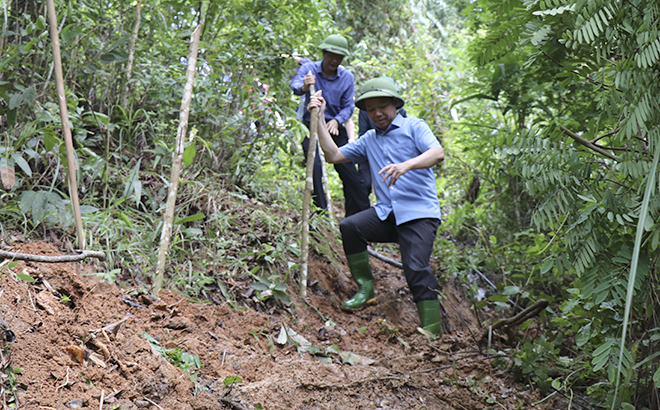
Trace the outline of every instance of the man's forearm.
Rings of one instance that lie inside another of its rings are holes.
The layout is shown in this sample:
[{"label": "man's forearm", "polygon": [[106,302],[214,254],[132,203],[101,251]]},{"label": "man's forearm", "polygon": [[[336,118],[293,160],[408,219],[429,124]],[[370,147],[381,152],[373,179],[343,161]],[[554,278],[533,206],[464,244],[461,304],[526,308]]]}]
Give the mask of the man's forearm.
[{"label": "man's forearm", "polygon": [[351,117],[345,124],[345,126],[347,133],[349,142],[353,142],[355,139],[355,125]]},{"label": "man's forearm", "polygon": [[318,131],[319,143],[324,153],[327,162],[335,164],[338,163],[348,162],[348,160],[341,152],[338,148],[327,129],[325,118],[324,119],[322,115],[318,123]]},{"label": "man's forearm", "polygon": [[430,149],[416,157],[406,161],[410,167],[410,169],[419,169],[428,168],[434,166],[443,161],[445,156],[444,151],[442,147],[435,147]]}]

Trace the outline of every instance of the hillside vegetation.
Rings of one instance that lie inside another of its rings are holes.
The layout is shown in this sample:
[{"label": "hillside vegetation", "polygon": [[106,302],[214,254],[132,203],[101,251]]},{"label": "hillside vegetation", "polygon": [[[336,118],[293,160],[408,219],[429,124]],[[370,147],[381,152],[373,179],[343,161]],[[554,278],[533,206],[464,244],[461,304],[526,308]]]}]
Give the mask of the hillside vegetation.
[{"label": "hillside vegetation", "polygon": [[[103,251],[107,257],[92,269],[92,278],[139,294],[151,294],[171,175],[192,31],[201,31],[174,221],[164,273],[167,304],[179,294],[192,304],[223,304],[222,315],[260,314],[258,321],[267,335],[249,334],[261,344],[271,342],[281,323],[272,328],[259,320],[307,304],[299,296],[303,176],[300,142],[307,130],[294,118],[299,102],[288,87],[298,56],[320,58],[318,45],[327,34],[341,33],[349,39],[351,54],[343,65],[354,74],[357,88],[371,77],[385,75],[395,79],[411,116],[426,119],[448,155],[442,166],[435,168],[444,219],[432,253],[444,300],[461,299],[465,288],[466,310],[458,316],[476,321],[465,327],[479,332],[543,299],[550,303],[542,312],[524,322],[514,333],[493,332],[483,353],[495,368],[514,376],[542,396],[518,401],[524,407],[545,397],[586,397],[596,409],[656,409],[660,405],[658,246],[660,244],[660,4],[651,0],[337,1],[115,2],[72,0],[55,4],[62,77],[74,151],[85,250]],[[0,246],[16,252],[21,242],[46,241],[64,254],[80,249],[68,181],[69,166],[56,86],[57,75],[46,1],[4,0],[0,35]],[[310,252],[316,270],[320,265],[333,274],[317,275],[310,287],[328,299],[350,294],[350,284],[340,274],[345,267],[337,232],[328,220],[314,216],[310,220]],[[46,291],[49,278],[5,258],[0,266],[5,279]],[[5,393],[23,389],[5,362]],[[381,310],[360,317],[373,338]],[[331,172],[331,189],[336,208],[341,208],[340,182]],[[376,251],[398,259],[396,246],[376,245]],[[412,325],[403,320],[416,344],[424,344]],[[82,293],[72,310],[86,308]],[[461,348],[479,344],[461,337]]]}]

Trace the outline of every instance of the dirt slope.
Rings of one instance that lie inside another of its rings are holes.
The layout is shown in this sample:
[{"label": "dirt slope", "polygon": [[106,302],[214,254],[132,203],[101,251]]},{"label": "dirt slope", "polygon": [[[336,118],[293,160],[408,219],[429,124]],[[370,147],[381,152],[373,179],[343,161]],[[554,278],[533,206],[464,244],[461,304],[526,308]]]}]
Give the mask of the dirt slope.
[{"label": "dirt slope", "polygon": [[[196,304],[166,289],[153,301],[131,289],[122,289],[85,274],[95,271],[93,266],[75,263],[45,264],[22,261],[9,269],[6,261],[2,266],[0,282],[0,313],[7,325],[2,360],[4,406],[12,403],[26,409],[230,409],[555,409],[551,399],[531,406],[542,399],[533,388],[515,383],[511,375],[493,368],[488,357],[477,350],[474,338],[480,331],[459,290],[447,283],[446,324],[452,332],[432,342],[416,330],[417,315],[401,271],[374,259],[378,304],[351,316],[338,309],[340,300],[355,291],[346,272],[340,272],[322,260],[311,260],[310,271],[317,283],[309,288],[308,304],[297,299],[287,308],[280,304],[263,304],[263,312],[234,310],[227,304]],[[49,255],[61,254],[56,247],[45,243],[16,244],[12,251]],[[189,374],[163,357],[169,351],[172,360],[193,362],[196,355],[202,368],[189,367]],[[20,279],[15,274],[28,274],[37,281],[31,283]],[[240,382],[229,384],[229,376],[240,376]]]}]

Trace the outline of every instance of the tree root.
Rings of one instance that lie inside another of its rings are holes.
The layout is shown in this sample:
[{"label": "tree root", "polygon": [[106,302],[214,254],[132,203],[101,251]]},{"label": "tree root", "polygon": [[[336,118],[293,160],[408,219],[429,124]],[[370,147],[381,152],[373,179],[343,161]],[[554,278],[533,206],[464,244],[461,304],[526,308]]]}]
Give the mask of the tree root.
[{"label": "tree root", "polygon": [[524,310],[511,318],[503,319],[486,329],[482,333],[480,340],[482,340],[487,337],[490,331],[494,331],[500,329],[504,329],[519,325],[521,324],[530,318],[537,315],[550,304],[546,299],[540,299]]}]

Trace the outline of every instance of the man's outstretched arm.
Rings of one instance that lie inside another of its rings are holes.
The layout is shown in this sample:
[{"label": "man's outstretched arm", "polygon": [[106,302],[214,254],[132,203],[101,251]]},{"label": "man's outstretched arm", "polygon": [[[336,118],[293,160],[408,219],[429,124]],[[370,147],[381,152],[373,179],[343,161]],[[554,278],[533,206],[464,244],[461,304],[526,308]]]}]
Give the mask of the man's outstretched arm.
[{"label": "man's outstretched arm", "polygon": [[319,141],[320,145],[323,150],[327,162],[333,164],[349,162],[351,161],[343,155],[330,135],[329,131],[327,129],[324,113],[326,105],[325,101],[322,97],[312,96],[308,108],[310,111],[314,108],[319,108],[318,131]]}]

